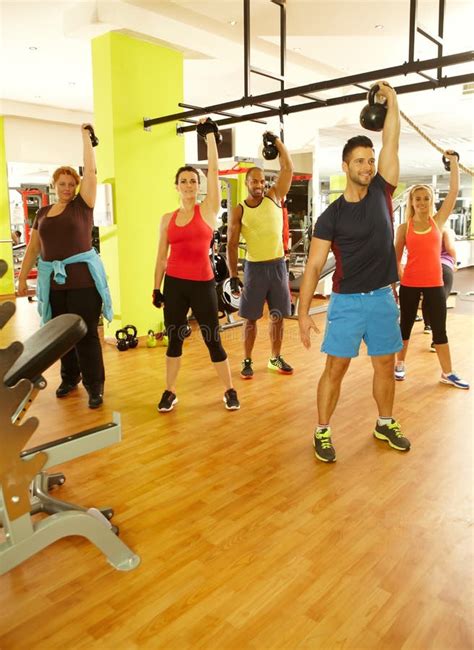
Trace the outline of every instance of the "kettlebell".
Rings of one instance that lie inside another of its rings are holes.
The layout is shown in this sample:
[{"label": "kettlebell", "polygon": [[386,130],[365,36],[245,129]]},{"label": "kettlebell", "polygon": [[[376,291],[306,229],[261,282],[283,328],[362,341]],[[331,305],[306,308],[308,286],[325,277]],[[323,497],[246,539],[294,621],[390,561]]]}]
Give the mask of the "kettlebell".
[{"label": "kettlebell", "polygon": [[375,97],[380,88],[378,84],[376,84],[370,88],[368,96],[368,103],[362,110],[360,114],[360,122],[361,126],[368,130],[375,131],[381,131],[383,128],[387,110],[385,105],[376,101]]},{"label": "kettlebell", "polygon": [[127,335],[128,348],[132,349],[138,347],[137,328],[133,325],[127,325],[123,328]]},{"label": "kettlebell", "polygon": [[277,147],[275,146],[276,136],[270,132],[265,132],[262,137],[263,137],[263,148],[262,155],[265,160],[273,160],[277,158],[279,154]]},{"label": "kettlebell", "polygon": [[119,351],[125,351],[129,349],[128,335],[125,329],[121,329],[117,330],[115,335],[117,340],[116,346]]},{"label": "kettlebell", "polygon": [[148,334],[146,343],[147,347],[151,348],[156,347],[157,343],[157,339],[156,339],[154,331],[150,329],[149,331],[148,329]]},{"label": "kettlebell", "polygon": [[[444,167],[446,171],[450,171],[450,161],[443,153],[442,158],[442,160]],[[452,150],[449,152],[456,156],[458,161],[460,160],[460,157],[457,151]]]}]

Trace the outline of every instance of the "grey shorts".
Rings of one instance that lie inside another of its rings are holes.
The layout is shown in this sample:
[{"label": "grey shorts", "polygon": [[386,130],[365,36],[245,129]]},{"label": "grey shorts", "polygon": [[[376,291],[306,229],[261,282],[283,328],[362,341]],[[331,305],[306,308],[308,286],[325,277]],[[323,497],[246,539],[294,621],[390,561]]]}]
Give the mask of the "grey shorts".
[{"label": "grey shorts", "polygon": [[275,260],[262,262],[245,262],[244,285],[240,303],[239,316],[249,320],[257,320],[262,317],[264,304],[267,302],[271,314],[275,317],[284,317],[290,315],[290,295],[288,277],[285,261],[283,258]]}]

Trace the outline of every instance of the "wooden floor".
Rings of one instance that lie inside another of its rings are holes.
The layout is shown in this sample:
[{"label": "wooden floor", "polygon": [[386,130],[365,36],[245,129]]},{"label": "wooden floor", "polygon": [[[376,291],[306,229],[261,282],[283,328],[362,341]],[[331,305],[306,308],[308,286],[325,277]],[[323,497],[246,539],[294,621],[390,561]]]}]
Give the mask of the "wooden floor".
[{"label": "wooden floor", "polygon": [[[268,347],[264,323],[259,333],[254,356],[255,380],[243,383],[237,376],[241,358],[241,328],[224,332],[224,341],[235,372],[242,408],[238,413],[224,410],[221,389],[197,332],[186,342],[177,408],[169,414],[158,414],[155,406],[162,392],[165,348],[139,348],[122,353],[105,344],[107,376],[105,407],[95,413],[87,409],[84,389],[63,400],[56,400],[57,366],[46,373],[49,384],[28,413],[40,417],[40,427],[28,446],[109,420],[113,409],[122,412],[123,442],[64,466],[67,481],[57,495],[88,506],[113,505],[122,539],[141,556],[141,566],[127,574],[114,570],[95,547],[78,536],[60,541],[0,578],[0,650],[123,649],[336,649],[470,650],[473,646],[473,513],[472,509],[473,393],[440,384],[436,356],[428,351],[430,339],[416,323],[408,358],[406,382],[397,385],[395,413],[413,444],[409,454],[398,453],[371,436],[377,412],[371,396],[371,366],[365,352],[351,364],[332,425],[338,462],[330,467],[315,460],[310,439],[315,419],[315,391],[324,360],[317,341],[309,353],[301,347],[295,321],[287,321],[284,355],[296,368],[293,376],[275,376],[266,370]],[[473,381],[473,318],[472,313],[450,313],[448,324],[456,371]],[[32,332],[38,323],[34,306],[21,299],[16,316],[1,334],[1,345]],[[322,330],[326,315],[316,316]]]}]

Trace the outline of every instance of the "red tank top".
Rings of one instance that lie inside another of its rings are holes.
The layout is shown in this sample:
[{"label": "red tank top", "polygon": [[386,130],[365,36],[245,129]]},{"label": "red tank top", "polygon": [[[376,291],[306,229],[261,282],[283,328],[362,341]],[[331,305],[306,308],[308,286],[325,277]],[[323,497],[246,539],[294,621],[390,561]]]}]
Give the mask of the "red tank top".
[{"label": "red tank top", "polygon": [[190,222],[184,226],[176,225],[177,210],[173,213],[168,226],[168,241],[170,245],[170,254],[168,258],[166,275],[177,278],[198,281],[208,281],[214,278],[209,255],[210,243],[212,235],[212,228],[206,223],[201,214],[199,204],[195,204],[193,217]]},{"label": "red tank top", "polygon": [[434,287],[443,286],[442,270],[440,257],[441,249],[441,233],[433,219],[430,217],[430,231],[423,234],[415,233],[412,220],[410,219],[407,226],[406,239],[406,245],[408,256],[407,262],[401,282],[402,285],[410,287]]}]

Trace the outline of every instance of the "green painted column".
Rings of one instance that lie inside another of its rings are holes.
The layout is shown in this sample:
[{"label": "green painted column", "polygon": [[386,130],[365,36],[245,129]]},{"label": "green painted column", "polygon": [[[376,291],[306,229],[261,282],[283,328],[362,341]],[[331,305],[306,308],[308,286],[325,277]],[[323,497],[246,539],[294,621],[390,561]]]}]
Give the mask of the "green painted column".
[{"label": "green painted column", "polygon": [[346,187],[346,174],[339,174],[337,175],[331,175],[329,185],[329,203],[331,203],[339,197]]},{"label": "green painted column", "polygon": [[101,255],[106,268],[114,306],[115,318],[111,325],[106,327],[106,334],[113,336],[117,328],[130,324],[137,326],[139,336],[145,335],[149,328],[157,330],[163,315],[151,305],[151,297],[161,215],[178,207],[178,200],[174,184],[174,176],[178,167],[184,164],[184,139],[176,135],[176,124],[172,122],[154,127],[149,133],[143,129],[143,117],[153,117],[178,112],[178,102],[183,102],[183,57],[181,53],[121,34],[111,32],[92,40],[95,127],[100,143],[96,150],[99,183],[112,183],[115,225],[100,228]]},{"label": "green painted column", "polygon": [[0,116],[0,241],[7,240],[5,243],[0,243],[0,259],[4,260],[8,265],[8,271],[0,280],[0,296],[15,294],[13,267],[13,252],[11,240],[11,229],[9,203],[8,184],[7,163],[5,149],[4,124],[4,118]]}]

